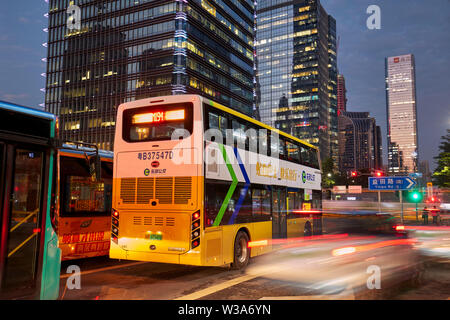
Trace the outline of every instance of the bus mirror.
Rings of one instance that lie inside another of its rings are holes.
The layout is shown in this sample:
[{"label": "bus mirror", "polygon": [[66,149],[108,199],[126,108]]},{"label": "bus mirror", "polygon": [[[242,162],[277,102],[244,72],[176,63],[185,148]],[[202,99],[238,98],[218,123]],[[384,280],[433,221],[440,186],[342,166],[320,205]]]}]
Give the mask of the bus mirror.
[{"label": "bus mirror", "polygon": [[92,181],[100,181],[101,179],[101,160],[99,155],[97,154],[90,157],[89,158],[89,169]]}]

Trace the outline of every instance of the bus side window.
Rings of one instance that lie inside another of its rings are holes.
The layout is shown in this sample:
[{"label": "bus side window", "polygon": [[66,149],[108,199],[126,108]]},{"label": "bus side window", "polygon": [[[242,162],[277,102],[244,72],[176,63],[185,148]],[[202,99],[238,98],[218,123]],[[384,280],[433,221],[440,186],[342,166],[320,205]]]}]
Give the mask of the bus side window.
[{"label": "bus side window", "polygon": [[246,128],[245,124],[242,123],[237,120],[233,119],[232,122],[233,135],[233,139],[234,147],[236,147],[242,149],[246,149],[246,146],[248,146],[247,138],[245,132],[246,134]]},{"label": "bus side window", "polygon": [[268,155],[268,156],[276,158],[279,158],[279,142],[280,144],[279,136],[278,134],[271,131],[269,137],[270,151]]},{"label": "bus side window", "polygon": [[256,126],[252,124],[248,123],[247,124],[246,129],[247,127],[246,133],[248,146],[246,146],[246,150],[256,153],[258,152],[258,130]]},{"label": "bus side window", "polygon": [[299,147],[298,145],[290,141],[286,141],[286,145],[287,159],[290,161],[298,163],[300,162]]},{"label": "bus side window", "polygon": [[310,161],[309,160],[309,153],[306,147],[304,146],[300,146],[300,150],[301,164],[306,165],[304,166],[309,166]]},{"label": "bus side window", "polygon": [[267,129],[265,129],[259,128],[258,133],[258,153],[264,155],[268,155],[268,136]]},{"label": "bus side window", "polygon": [[[212,140],[219,143],[223,143],[223,140],[226,138],[227,120],[226,118],[216,113],[210,111],[209,113],[208,111],[208,129],[212,129],[209,136]],[[215,130],[217,130],[221,132],[222,136],[222,141],[217,141],[221,139],[219,139],[214,131]]]},{"label": "bus side window", "polygon": [[296,192],[295,197],[295,203],[294,205],[296,210],[302,210],[302,205],[304,197],[303,192],[304,194],[304,190],[302,189],[300,189]]},{"label": "bus side window", "polygon": [[286,151],[286,141],[282,136],[279,141],[279,155],[280,159],[285,160],[287,160]]},{"label": "bus side window", "polygon": [[311,148],[310,156],[311,162],[311,166],[317,169],[321,168],[320,167],[318,157],[318,151],[315,149]]},{"label": "bus side window", "polygon": [[255,186],[257,187],[252,187],[252,214],[254,222],[263,221],[270,221],[271,217],[271,194],[270,190],[266,187],[259,187]]}]

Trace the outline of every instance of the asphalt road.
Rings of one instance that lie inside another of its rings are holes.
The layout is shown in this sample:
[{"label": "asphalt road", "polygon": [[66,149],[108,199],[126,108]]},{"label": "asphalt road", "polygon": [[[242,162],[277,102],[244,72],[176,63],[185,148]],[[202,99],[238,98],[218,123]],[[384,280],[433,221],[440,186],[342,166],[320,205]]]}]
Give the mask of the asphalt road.
[{"label": "asphalt road", "polygon": [[[233,300],[237,299],[256,300],[262,299],[279,300],[351,299],[371,299],[372,295],[366,296],[355,295],[351,287],[343,291],[325,295],[301,287],[289,282],[265,278],[264,274],[258,275],[250,275],[242,271],[230,270],[226,267],[196,267],[154,263],[110,260],[105,257],[66,262],[62,264],[60,299],[67,300],[168,300],[176,299],[191,300],[202,299]],[[447,300],[450,296],[450,263],[428,262],[425,266],[425,271],[419,284],[414,286],[408,283],[391,289],[383,294],[383,299],[438,299]],[[68,289],[75,283],[67,272],[69,265],[77,265],[81,268],[80,289]],[[253,263],[257,263],[259,258],[255,258]]]}]

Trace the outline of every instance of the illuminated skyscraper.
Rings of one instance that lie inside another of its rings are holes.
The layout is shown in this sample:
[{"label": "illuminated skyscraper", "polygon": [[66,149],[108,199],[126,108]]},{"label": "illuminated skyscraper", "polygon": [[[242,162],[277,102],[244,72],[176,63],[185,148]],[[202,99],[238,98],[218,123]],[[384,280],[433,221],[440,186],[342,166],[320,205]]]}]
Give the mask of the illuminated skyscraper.
[{"label": "illuminated skyscraper", "polygon": [[354,112],[342,111],[338,117],[339,129],[339,170],[341,173],[364,169],[375,170],[379,170],[383,168],[382,161],[382,144],[380,127],[376,125],[376,119],[369,116],[369,112]]},{"label": "illuminated skyscraper", "polygon": [[121,103],[148,97],[187,93],[200,94],[253,117],[254,46],[254,0],[174,0],[162,1],[140,0],[49,0],[49,12],[46,99],[45,104],[46,110],[58,115],[60,120],[61,139],[94,143],[104,149],[113,149],[116,109]]},{"label": "illuminated skyscraper", "polygon": [[337,78],[337,104],[338,116],[340,112],[344,112],[347,110],[346,106],[347,102],[346,93],[347,92],[345,84],[345,79],[343,75],[339,74]]},{"label": "illuminated skyscraper", "polygon": [[415,79],[415,62],[412,54],[397,56],[385,58],[386,82],[387,118],[388,124],[387,128],[388,150],[388,171],[394,174],[401,173],[399,174],[417,172],[418,163],[417,113]]},{"label": "illuminated skyscraper", "polygon": [[326,13],[319,0],[302,0],[298,1],[272,0],[260,0],[257,5],[256,33],[257,81],[259,110],[262,121],[319,147],[322,159],[332,156],[337,164],[338,137],[337,132],[337,76],[336,41],[336,21]]}]

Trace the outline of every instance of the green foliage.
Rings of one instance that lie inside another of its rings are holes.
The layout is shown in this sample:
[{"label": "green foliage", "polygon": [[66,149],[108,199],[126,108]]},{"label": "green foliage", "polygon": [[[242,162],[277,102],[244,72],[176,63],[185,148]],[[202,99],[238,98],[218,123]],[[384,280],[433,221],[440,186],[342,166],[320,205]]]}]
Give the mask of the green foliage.
[{"label": "green foliage", "polygon": [[447,129],[447,135],[441,137],[442,140],[439,146],[440,153],[434,158],[437,162],[437,166],[433,174],[432,178],[434,185],[438,186],[442,188],[450,188],[450,129]]},{"label": "green foliage", "polygon": [[336,175],[334,171],[334,166],[333,159],[331,158],[327,158],[322,161],[322,187],[325,188],[332,188],[335,183],[335,179]]}]

